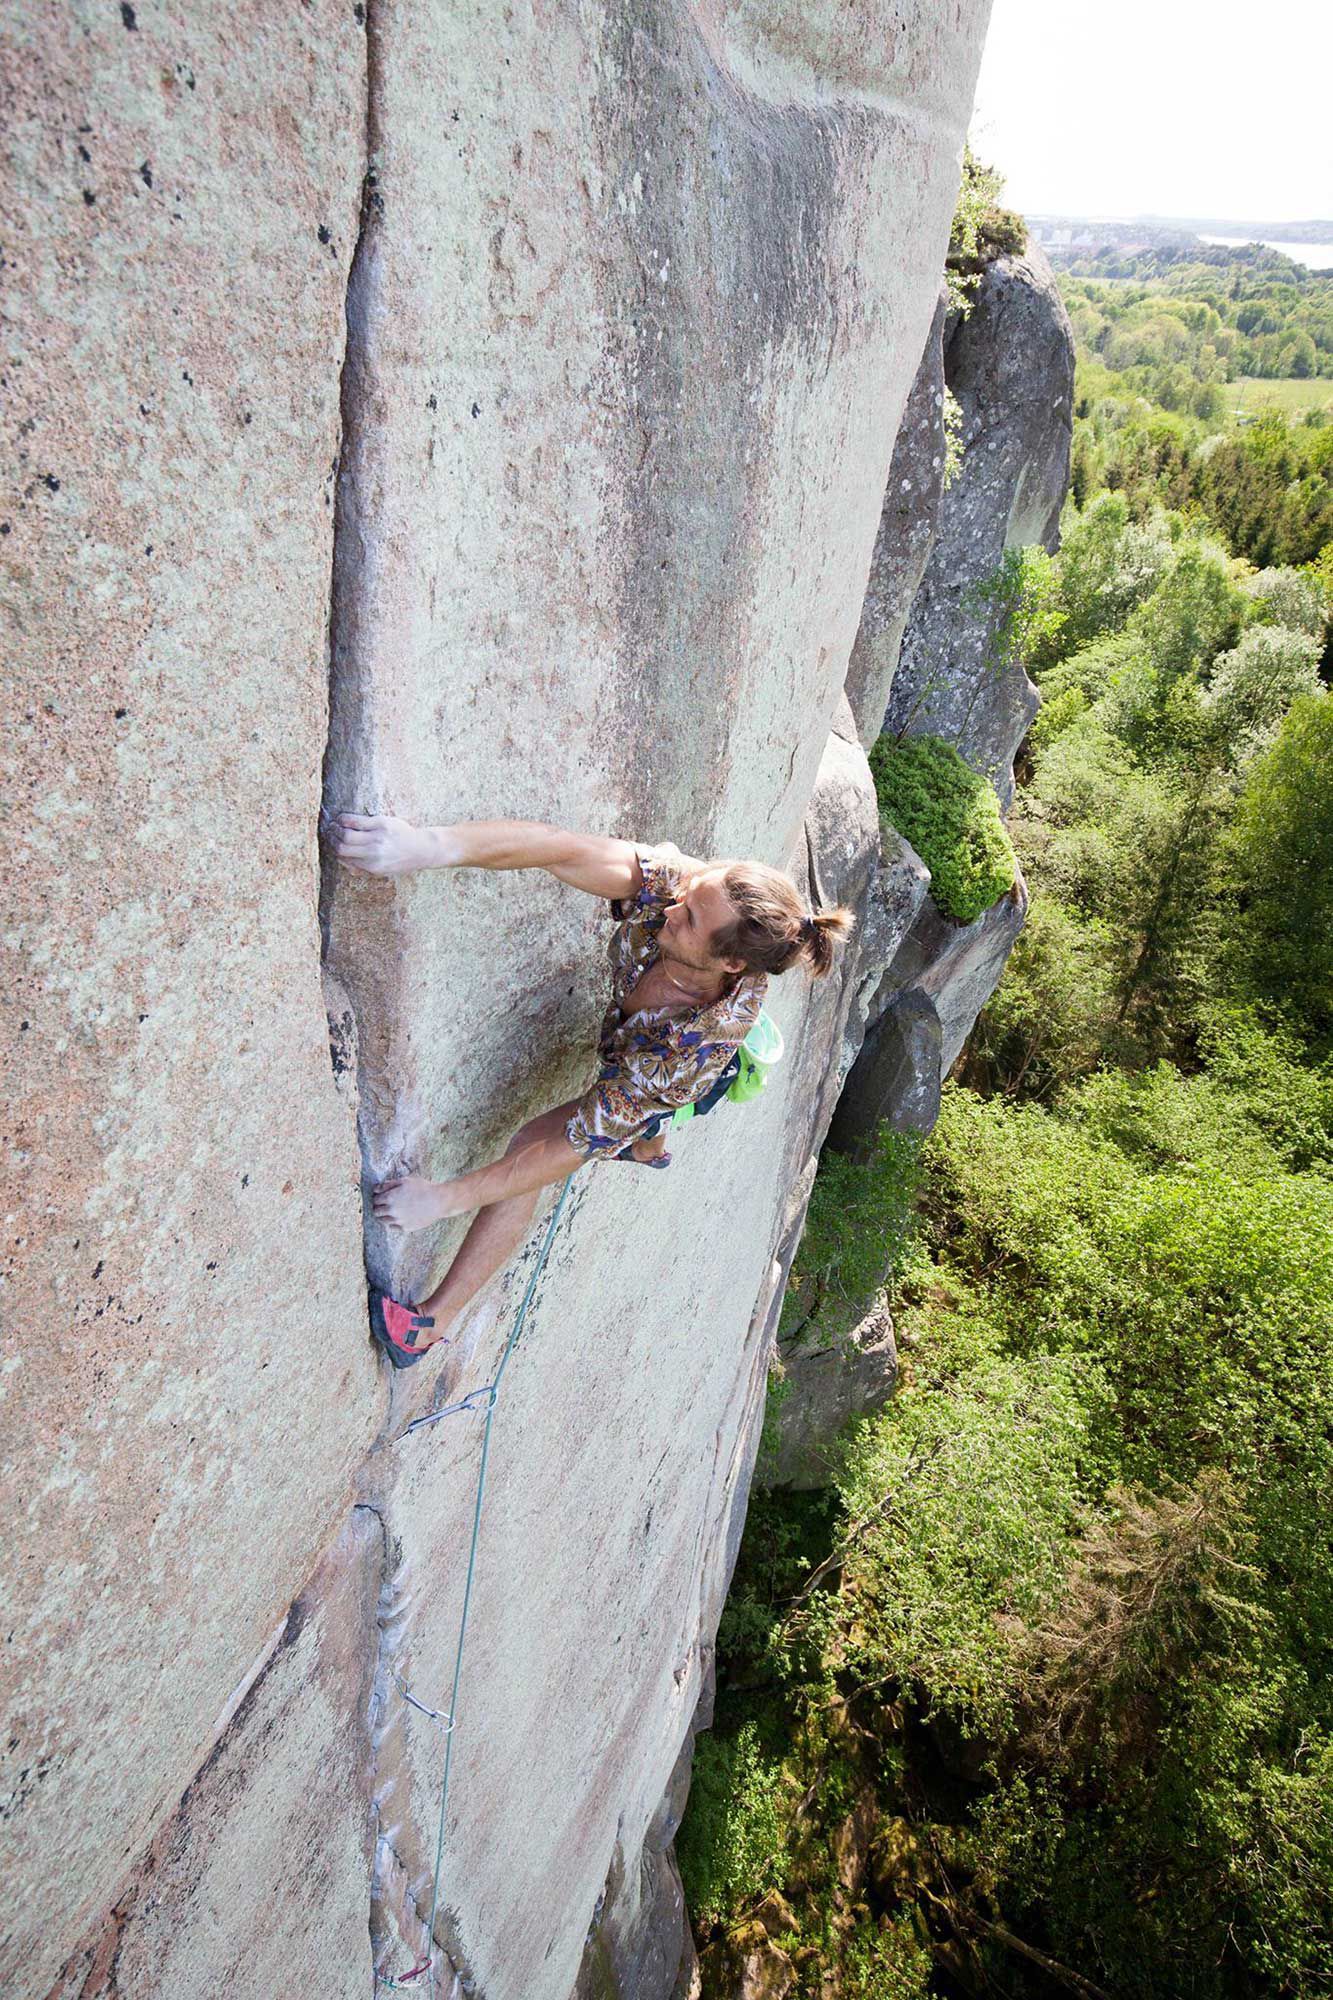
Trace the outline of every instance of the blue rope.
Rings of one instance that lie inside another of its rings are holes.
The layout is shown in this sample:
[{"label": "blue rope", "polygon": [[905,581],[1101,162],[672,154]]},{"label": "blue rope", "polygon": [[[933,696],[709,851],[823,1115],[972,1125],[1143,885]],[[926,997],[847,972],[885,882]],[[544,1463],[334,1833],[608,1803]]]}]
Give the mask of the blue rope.
[{"label": "blue rope", "polygon": [[459,1628],[449,1708],[439,1712],[426,1707],[399,1681],[405,1700],[442,1726],[447,1738],[441,1793],[433,1888],[425,1959],[399,1981],[375,1971],[376,1986],[402,1990],[431,1969],[445,1837],[446,1813],[458,1693],[467,1621],[474,1575],[493,1415],[504,1370],[520,1335],[538,1283],[545,1268],[573,1175],[566,1179],[493,1380],[451,1405],[412,1421],[396,1441],[455,1412],[485,1410],[486,1415],[476,1491],[471,1540]]}]

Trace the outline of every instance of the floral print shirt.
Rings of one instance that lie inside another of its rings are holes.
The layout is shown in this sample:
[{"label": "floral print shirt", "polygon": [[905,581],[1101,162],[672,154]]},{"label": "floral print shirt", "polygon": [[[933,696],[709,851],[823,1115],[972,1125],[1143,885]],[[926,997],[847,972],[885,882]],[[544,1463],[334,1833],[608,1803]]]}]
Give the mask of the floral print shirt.
[{"label": "floral print shirt", "polygon": [[658,932],[681,887],[683,857],[673,845],[638,847],[643,886],[635,899],[611,901],[611,912],[618,920],[609,948],[614,993],[599,1034],[600,1071],[597,1080],[579,1102],[566,1128],[570,1144],[586,1159],[617,1154],[627,1149],[656,1119],[702,1097],[718,1079],[758,1017],[767,987],[766,974],[741,974],[715,1002],[683,1010],[643,1009],[624,1019],[621,1008],[630,990],[659,957]]}]

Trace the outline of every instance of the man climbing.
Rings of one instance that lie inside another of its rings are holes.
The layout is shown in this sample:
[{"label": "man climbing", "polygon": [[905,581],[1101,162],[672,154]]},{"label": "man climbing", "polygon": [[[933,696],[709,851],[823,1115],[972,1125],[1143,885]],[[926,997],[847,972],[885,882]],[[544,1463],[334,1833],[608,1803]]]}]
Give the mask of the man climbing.
[{"label": "man climbing", "polygon": [[617,923],[609,947],[614,991],[599,1037],[600,1071],[587,1093],[527,1121],[495,1164],[438,1184],[416,1175],[386,1180],[373,1191],[373,1213],[389,1227],[412,1231],[473,1210],[478,1211],[448,1271],[432,1293],[414,1310],[373,1289],[370,1310],[375,1336],[395,1367],[413,1366],[520,1244],[529,1229],[539,1190],[598,1158],[630,1160],[661,1169],[670,1162],[659,1125],[687,1103],[707,1110],[728,1088],[742,1043],[759,1015],[769,976],[803,963],[814,978],[826,975],[854,919],[846,909],[809,913],[788,876],[759,862],[703,862],[674,848],[578,834],[535,822],[492,821],[420,829],[397,817],[344,814],[331,823],[335,850],[341,863],[365,874],[396,875],[432,867],[543,868],[561,881],[609,901]]}]

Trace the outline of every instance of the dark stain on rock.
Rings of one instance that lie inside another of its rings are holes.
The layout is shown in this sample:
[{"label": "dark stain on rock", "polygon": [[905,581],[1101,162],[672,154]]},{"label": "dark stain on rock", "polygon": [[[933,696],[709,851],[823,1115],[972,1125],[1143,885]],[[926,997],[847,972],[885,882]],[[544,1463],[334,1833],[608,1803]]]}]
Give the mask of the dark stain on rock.
[{"label": "dark stain on rock", "polygon": [[120,11],[123,24],[128,31],[137,31],[137,24],[135,8],[126,0],[122,0]]},{"label": "dark stain on rock", "polygon": [[77,148],[80,157],[86,163],[91,163],[92,156],[89,150],[81,142]]},{"label": "dark stain on rock", "polygon": [[475,401],[471,406],[471,414],[474,419],[480,416],[480,407]]},{"label": "dark stain on rock", "polygon": [[59,479],[51,474],[43,475],[42,483],[53,493],[59,491],[61,483]]},{"label": "dark stain on rock", "polygon": [[349,1008],[336,1018],[330,1014],[328,1018],[330,1062],[335,1079],[354,1070],[356,1063],[356,1039],[354,1018]]},{"label": "dark stain on rock", "polygon": [[86,188],[82,189],[82,197],[85,205],[90,207],[96,204],[97,197],[94,192]]},{"label": "dark stain on rock", "polygon": [[[605,401],[624,415],[617,452],[630,524],[617,591],[620,639],[635,668],[617,677],[626,689],[652,685],[656,703],[694,717],[688,740],[656,745],[637,764],[652,780],[628,773],[624,818],[681,825],[707,848],[712,828],[694,781],[699,768],[717,773],[712,797],[725,795],[734,689],[741,675],[754,574],[760,558],[752,467],[767,464],[777,399],[771,384],[779,353],[810,382],[818,382],[859,313],[855,272],[835,250],[847,195],[846,162],[862,158],[875,114],[862,106],[774,104],[749,91],[714,57],[687,9],[652,6],[624,10],[604,65],[609,84],[595,112],[601,157],[618,164],[607,194],[607,254],[597,261],[609,339]],[[689,547],[696,586],[684,593],[658,565],[675,544]],[[701,686],[699,659],[701,629],[710,632],[708,681]],[[631,718],[608,713],[603,726],[623,732]]]},{"label": "dark stain on rock", "polygon": [[139,175],[147,187],[152,188],[153,180],[151,165],[150,161],[143,161],[139,168]]},{"label": "dark stain on rock", "polygon": [[114,719],[119,720],[125,719],[128,713],[127,708],[122,707],[114,709]]},{"label": "dark stain on rock", "polygon": [[318,239],[320,243],[326,245],[331,242],[331,233],[327,225],[322,224],[318,226],[317,233]]}]

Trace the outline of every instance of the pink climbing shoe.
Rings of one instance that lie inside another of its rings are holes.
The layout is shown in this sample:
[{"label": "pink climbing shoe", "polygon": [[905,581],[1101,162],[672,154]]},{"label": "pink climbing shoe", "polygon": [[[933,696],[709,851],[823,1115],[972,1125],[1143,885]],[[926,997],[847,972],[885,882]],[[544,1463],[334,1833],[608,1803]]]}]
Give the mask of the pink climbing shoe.
[{"label": "pink climbing shoe", "polygon": [[420,1315],[372,1286],[369,1290],[369,1312],[372,1335],[396,1369],[406,1368],[416,1364],[429,1350],[429,1346],[416,1346],[411,1339],[412,1333],[433,1329],[434,1318]]}]

